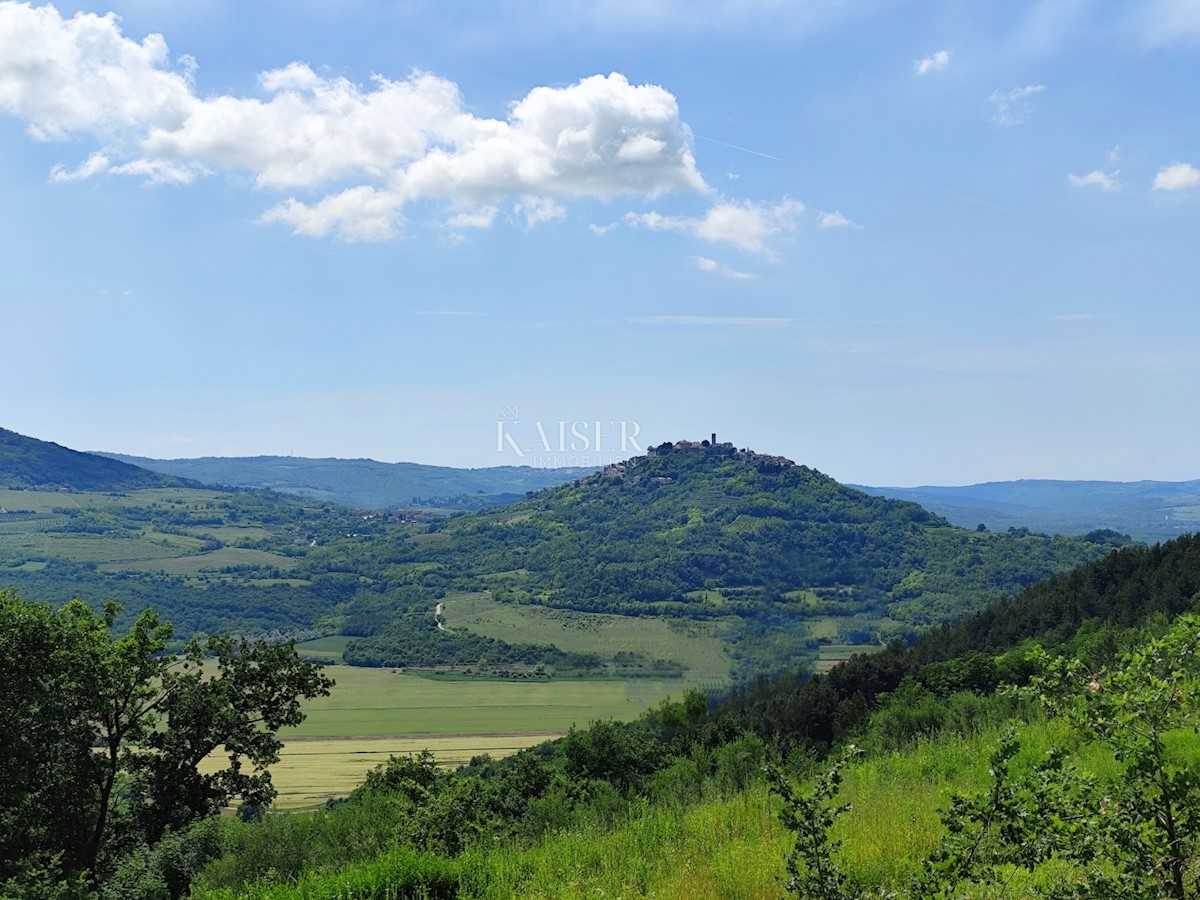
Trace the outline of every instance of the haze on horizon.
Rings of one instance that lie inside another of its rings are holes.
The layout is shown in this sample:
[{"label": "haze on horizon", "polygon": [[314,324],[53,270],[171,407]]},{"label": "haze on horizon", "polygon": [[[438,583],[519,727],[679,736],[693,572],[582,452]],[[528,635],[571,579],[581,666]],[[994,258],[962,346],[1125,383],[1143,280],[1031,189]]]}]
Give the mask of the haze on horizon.
[{"label": "haze on horizon", "polygon": [[1024,478],[1189,480],[1200,476],[1194,448],[1200,443],[1200,253],[1200,132],[1192,86],[1200,81],[1200,13],[1190,0],[1029,0],[755,3],[595,0],[566,4],[285,3],[0,2],[0,239],[6,249],[0,426],[67,446],[157,457],[277,455],[357,457],[471,467],[528,463],[496,434],[506,419],[525,448],[536,423],[606,422],[636,426],[639,446],[710,435],[813,466],[843,481],[881,485],[956,484]]}]

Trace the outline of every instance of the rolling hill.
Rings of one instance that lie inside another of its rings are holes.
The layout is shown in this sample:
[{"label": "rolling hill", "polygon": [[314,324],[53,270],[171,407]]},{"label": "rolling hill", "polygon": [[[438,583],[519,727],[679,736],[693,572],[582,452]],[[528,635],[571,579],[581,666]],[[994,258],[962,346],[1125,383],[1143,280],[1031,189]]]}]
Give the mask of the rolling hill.
[{"label": "rolling hill", "polygon": [[153,471],[213,485],[269,489],[325,502],[367,509],[385,509],[415,505],[479,508],[518,500],[528,492],[554,486],[594,471],[576,468],[553,469],[509,466],[463,469],[403,462],[385,463],[369,459],[312,458],[272,456],[244,457],[211,457],[163,460],[106,453],[107,457]]},{"label": "rolling hill", "polygon": [[184,479],[167,474],[156,473],[129,463],[71,449],[0,428],[0,489],[26,489],[92,491],[119,491],[155,487],[173,487],[187,484]]},{"label": "rolling hill", "polygon": [[[867,495],[801,464],[728,446],[668,445],[568,485],[549,489],[507,507],[454,517],[418,540],[397,534],[383,536],[368,547],[330,546],[313,555],[310,562],[341,570],[351,566],[391,590],[432,597],[439,591],[473,591],[525,615],[463,625],[493,635],[503,620],[515,630],[532,623],[532,609],[569,617],[581,614],[649,618],[703,626],[726,641],[743,676],[793,664],[798,658],[817,655],[822,643],[870,644],[961,616],[1040,579],[1103,555],[1123,540],[1113,532],[1098,532],[1083,538],[1050,537],[1021,530],[1000,533],[962,529],[915,504]],[[359,638],[348,645],[345,658],[363,663],[396,664],[395,647],[411,642],[410,626],[379,599],[343,605],[345,633]],[[447,620],[455,626],[453,603]]]}]

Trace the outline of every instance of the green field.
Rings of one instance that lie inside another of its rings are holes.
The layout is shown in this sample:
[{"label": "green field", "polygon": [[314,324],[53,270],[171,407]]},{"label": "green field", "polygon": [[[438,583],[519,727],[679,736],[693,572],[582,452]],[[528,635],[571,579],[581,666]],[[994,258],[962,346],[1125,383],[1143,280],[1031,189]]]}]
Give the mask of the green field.
[{"label": "green field", "polygon": [[[680,697],[685,686],[677,679],[508,681],[477,679],[444,680],[434,676],[346,666],[328,666],[325,671],[337,681],[330,697],[316,699],[303,705],[308,717],[300,726],[282,730],[279,735],[285,743],[280,762],[271,769],[279,793],[279,808],[297,808],[321,803],[328,797],[345,795],[375,766],[392,754],[431,750],[444,766],[458,766],[479,753],[500,757],[564,733],[573,725],[582,726],[595,719],[630,720],[668,696]],[[344,638],[329,638],[304,644],[305,653],[315,644],[331,653]]]},{"label": "green field", "polygon": [[297,650],[302,656],[329,661],[331,663],[337,663],[341,661],[344,650],[351,638],[342,636],[334,636],[307,641],[297,644]]},{"label": "green field", "polygon": [[443,618],[448,628],[462,628],[481,635],[516,643],[550,643],[565,651],[596,653],[609,660],[617,652],[640,653],[650,660],[659,659],[677,661],[686,666],[688,683],[715,688],[729,680],[730,661],[719,635],[720,625],[716,623],[576,612],[533,605],[520,605],[495,601],[489,592],[476,593],[449,593],[443,602]]},{"label": "green field", "polygon": [[151,562],[174,559],[197,550],[204,544],[199,538],[153,532],[127,537],[123,536],[30,532],[0,535],[0,549],[7,558],[54,558],[69,559],[76,562],[107,564],[107,572],[139,567],[157,569],[162,567]]},{"label": "green field", "polygon": [[843,644],[832,643],[820,645],[819,657],[815,668],[817,672],[824,672],[828,671],[838,664],[847,660],[856,654],[873,653],[882,649],[879,645],[869,644]]},{"label": "green field", "polygon": [[119,493],[85,492],[55,492],[0,489],[0,508],[10,511],[29,511],[41,513],[49,513],[57,509],[103,510],[110,507],[127,506],[150,506],[155,504],[181,506],[221,502],[229,496],[224,492],[206,489],[176,488],[151,488]]},{"label": "green field", "polygon": [[194,575],[204,571],[218,571],[227,567],[250,566],[261,566],[288,570],[297,563],[294,559],[267,551],[243,548],[224,547],[219,549],[204,553],[146,560],[108,563],[100,566],[100,571],[109,572],[121,571],[160,572],[170,575]]},{"label": "green field", "polygon": [[[148,573],[191,578],[203,572],[217,572],[226,568],[249,567],[291,570],[297,561],[281,553],[235,545],[279,540],[280,536],[262,524],[226,521],[222,524],[202,520],[237,518],[238,510],[229,510],[230,494],[204,489],[172,488],[110,493],[67,493],[34,491],[0,490],[0,560],[8,561],[11,567],[30,561],[61,559],[76,563],[94,564],[101,573]],[[158,518],[179,516],[183,523],[159,531],[143,512],[131,514],[131,510],[145,510]],[[85,522],[106,531],[71,530],[74,516],[82,514],[93,517]],[[202,521],[190,525],[187,517],[195,516]],[[213,550],[213,541],[226,545]]]}]

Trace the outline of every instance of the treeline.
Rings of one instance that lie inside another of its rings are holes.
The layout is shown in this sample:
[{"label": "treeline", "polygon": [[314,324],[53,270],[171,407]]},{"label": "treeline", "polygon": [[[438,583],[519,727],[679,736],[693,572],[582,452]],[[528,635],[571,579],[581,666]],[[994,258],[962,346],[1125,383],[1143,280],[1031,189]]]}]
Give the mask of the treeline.
[{"label": "treeline", "polygon": [[603,668],[603,661],[595,654],[567,653],[552,645],[516,644],[457,630],[441,628],[430,610],[395,615],[384,629],[375,634],[349,641],[343,659],[350,665],[385,667],[468,667],[481,673],[514,666],[548,666],[560,671],[593,671]]},{"label": "treeline", "polygon": [[1124,547],[1063,577],[1052,578],[951,625],[926,632],[910,647],[897,640],[880,653],[856,656],[827,673],[809,677],[802,671],[733,691],[715,705],[713,713],[786,748],[828,749],[839,737],[854,730],[885,695],[897,690],[906,679],[941,698],[963,689],[991,692],[1002,680],[1017,681],[1027,674],[1024,643],[1034,641],[1044,647],[1103,658],[1124,645],[1127,630],[1157,617],[1165,621],[1194,608],[1200,598],[1200,534],[1149,547]]}]

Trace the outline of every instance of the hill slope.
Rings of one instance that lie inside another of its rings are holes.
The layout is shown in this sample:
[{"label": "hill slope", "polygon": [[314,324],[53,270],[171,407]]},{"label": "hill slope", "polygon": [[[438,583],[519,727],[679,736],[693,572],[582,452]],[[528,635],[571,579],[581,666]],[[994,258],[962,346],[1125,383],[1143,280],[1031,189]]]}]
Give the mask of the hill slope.
[{"label": "hill slope", "polygon": [[181,479],[153,472],[128,463],[70,449],[0,428],[0,488],[15,489],[40,488],[44,489],[61,488],[84,491],[119,491],[142,488],[178,486],[184,484]]},{"label": "hill slope", "polygon": [[[742,675],[795,664],[802,652],[815,653],[817,642],[871,643],[961,616],[1033,582],[1104,554],[1120,539],[1109,532],[1078,538],[967,531],[914,504],[863,494],[803,465],[730,447],[684,449],[660,449],[566,486],[550,489],[505,508],[454,517],[424,541],[385,536],[370,547],[330,547],[313,554],[311,563],[342,571],[351,566],[395,591],[486,590],[498,602],[560,610],[723,623],[724,635],[743,661]],[[364,637],[347,648],[347,659],[380,659],[379,646],[392,640],[383,606],[347,605],[346,633]]]},{"label": "hill slope", "polygon": [[164,460],[105,453],[107,457],[158,472],[211,484],[235,487],[264,488],[329,502],[369,509],[386,509],[479,494],[497,500],[486,505],[517,500],[528,492],[554,486],[594,471],[590,469],[547,469],[522,466],[464,469],[408,463],[384,463],[369,459],[310,458],[271,456],[247,457],[211,457]]}]

